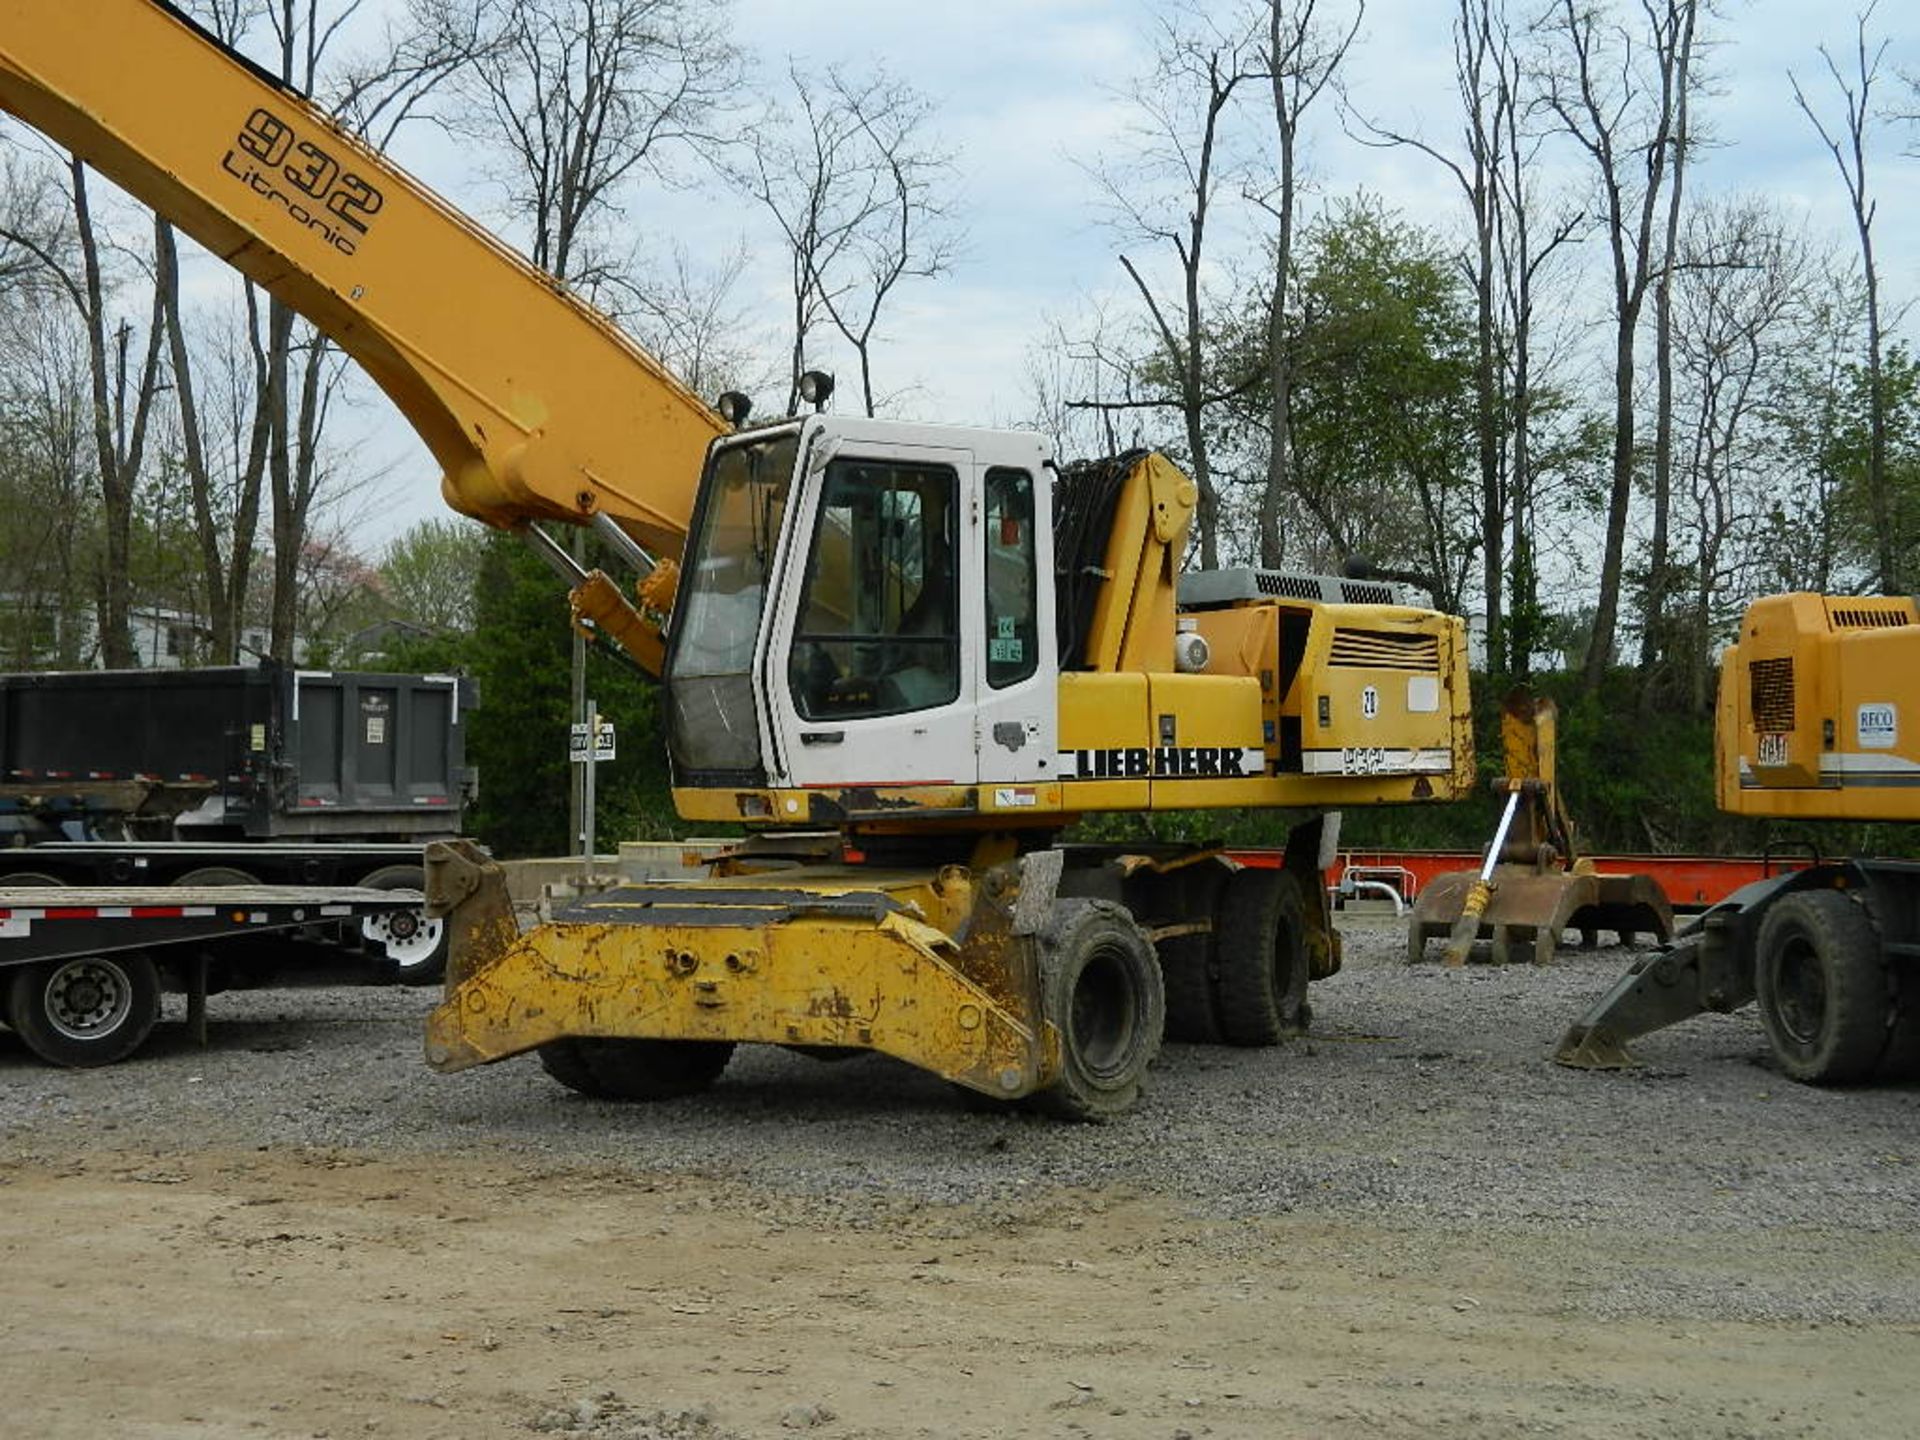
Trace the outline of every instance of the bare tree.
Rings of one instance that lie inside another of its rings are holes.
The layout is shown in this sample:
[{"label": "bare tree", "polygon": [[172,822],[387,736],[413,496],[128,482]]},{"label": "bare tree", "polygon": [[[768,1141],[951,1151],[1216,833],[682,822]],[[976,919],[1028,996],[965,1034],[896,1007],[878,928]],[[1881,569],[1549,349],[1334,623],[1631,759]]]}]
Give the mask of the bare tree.
[{"label": "bare tree", "polygon": [[[1032,408],[1021,422],[1055,438],[1057,452],[1070,457],[1116,455],[1146,443],[1137,425],[1142,413],[1137,382],[1137,356],[1114,336],[1122,329],[1101,297],[1090,297],[1070,321],[1057,316],[1046,316],[1043,336],[1029,347],[1027,358],[1027,389]],[[1134,424],[1123,431],[1120,417],[1130,414]]]},{"label": "bare tree", "polygon": [[674,244],[664,261],[649,262],[636,257],[631,265],[632,281],[620,287],[618,303],[608,308],[615,319],[632,330],[640,343],[698,394],[715,396],[729,389],[752,394],[774,384],[773,373],[760,354],[753,323],[735,295],[751,254],[743,240],[709,264],[696,259],[684,245]]},{"label": "bare tree", "polygon": [[1269,86],[1278,144],[1276,185],[1264,202],[1276,222],[1268,345],[1271,438],[1267,482],[1259,513],[1260,563],[1273,567],[1283,562],[1283,546],[1279,523],[1282,499],[1290,483],[1292,371],[1286,332],[1286,299],[1293,263],[1301,128],[1307,112],[1332,83],[1357,34],[1365,13],[1365,0],[1355,0],[1351,21],[1343,30],[1319,15],[1319,0],[1265,0],[1266,49],[1261,64]]},{"label": "bare tree", "polygon": [[753,131],[743,160],[733,172],[736,186],[770,215],[786,243],[789,299],[789,412],[798,405],[798,377],[809,368],[809,341],[825,322],[853,347],[861,375],[863,412],[874,415],[879,401],[873,385],[873,349],[882,311],[904,280],[942,275],[951,265],[958,242],[944,192],[952,161],[927,135],[931,106],[913,87],[879,72],[857,78],[834,66],[815,76],[790,59],[788,69],[793,108],[771,106]]},{"label": "bare tree", "polygon": [[1680,244],[1685,181],[1696,140],[1690,121],[1698,27],[1698,0],[1688,0],[1677,15],[1678,35],[1674,42],[1673,121],[1669,143],[1670,177],[1666,190],[1666,214],[1658,267],[1653,286],[1655,321],[1655,429],[1652,462],[1652,522],[1648,553],[1640,655],[1641,670],[1650,670],[1660,657],[1664,637],[1668,592],[1678,578],[1670,574],[1670,519],[1674,457],[1672,292]]},{"label": "bare tree", "polygon": [[1254,19],[1249,13],[1224,29],[1199,16],[1164,21],[1154,72],[1137,94],[1136,154],[1129,164],[1090,166],[1123,235],[1171,252],[1177,265],[1175,294],[1161,294],[1145,269],[1123,253],[1119,259],[1148,313],[1163,393],[1122,402],[1176,410],[1182,423],[1188,469],[1198,489],[1194,526],[1202,568],[1217,567],[1220,499],[1209,452],[1206,413],[1221,398],[1209,352],[1209,327],[1203,281],[1210,258],[1206,249],[1214,206],[1222,194],[1248,186],[1250,158],[1233,150],[1226,129],[1235,92],[1264,78]]},{"label": "bare tree", "polygon": [[[279,300],[262,297],[250,281],[245,288],[255,383],[253,413],[224,581],[206,572],[202,588],[223,590],[228,598],[217,610],[232,610],[232,644],[244,624],[235,609],[248,590],[248,548],[261,489],[270,497],[271,577],[269,649],[276,658],[294,659],[301,613],[302,557],[321,487],[330,471],[324,455],[326,418],[345,371],[337,347]],[[260,61],[283,83],[311,97],[375,145],[383,146],[434,90],[496,44],[501,9],[495,0],[410,0],[405,13],[388,19],[382,43],[359,58],[336,64],[333,53],[347,25],[365,10],[364,0],[195,0],[194,14],[228,47],[244,50],[262,27],[270,50]],[[210,510],[203,433],[198,467],[187,454],[204,573],[215,561],[201,513]],[[190,351],[175,351],[176,386],[184,396],[195,396]]]},{"label": "bare tree", "polygon": [[1901,548],[1886,471],[1888,429],[1882,303],[1872,234],[1878,203],[1870,194],[1867,171],[1869,131],[1875,119],[1873,95],[1890,42],[1869,43],[1869,25],[1878,3],[1874,0],[1856,15],[1854,51],[1851,70],[1845,73],[1825,44],[1818,48],[1829,77],[1843,104],[1837,131],[1819,116],[1796,76],[1790,75],[1795,100],[1832,156],[1846,189],[1858,239],[1866,296],[1866,349],[1869,419],[1869,442],[1865,478],[1869,513],[1875,535],[1876,583],[1882,594],[1898,594],[1904,582],[1899,563]]},{"label": "bare tree", "polygon": [[499,27],[461,82],[471,104],[451,122],[456,130],[503,150],[507,161],[497,175],[516,219],[526,227],[533,262],[590,295],[616,273],[596,227],[620,213],[626,186],[641,175],[670,179],[675,161],[710,154],[727,139],[725,128],[740,79],[739,55],[729,38],[726,7],[695,0],[480,0]]},{"label": "bare tree", "polygon": [[1559,0],[1540,25],[1548,54],[1539,79],[1544,106],[1591,162],[1612,269],[1614,340],[1614,436],[1604,544],[1594,622],[1584,668],[1584,685],[1596,689],[1614,654],[1636,455],[1634,394],[1636,345],[1644,301],[1660,260],[1655,229],[1668,176],[1697,0],[1640,0],[1647,26],[1645,43],[1580,0]]},{"label": "bare tree", "polygon": [[217,664],[238,663],[250,583],[265,466],[267,426],[257,422],[249,427],[254,438],[247,464],[241,469],[228,506],[215,501],[222,487],[215,480],[181,298],[178,255],[171,224],[155,217],[156,290],[164,319],[183,467],[186,473],[200,573],[200,588],[208,610],[210,659]]},{"label": "bare tree", "polygon": [[1507,668],[1507,629],[1504,612],[1504,543],[1512,486],[1507,473],[1509,408],[1503,389],[1503,353],[1516,345],[1510,329],[1503,335],[1503,236],[1512,223],[1511,210],[1524,194],[1505,183],[1510,148],[1520,140],[1512,122],[1519,111],[1519,69],[1503,0],[1458,0],[1453,29],[1456,87],[1463,105],[1461,148],[1452,154],[1423,139],[1363,120],[1366,142],[1411,146],[1433,158],[1454,178],[1468,207],[1473,241],[1465,265],[1475,302],[1474,425],[1480,486],[1480,546],[1488,663],[1497,674]]},{"label": "bare tree", "polygon": [[[1773,475],[1765,417],[1798,391],[1787,363],[1806,331],[1810,269],[1805,245],[1760,203],[1708,207],[1692,218],[1675,251],[1673,357],[1678,389],[1677,432],[1686,436],[1686,449],[1676,456],[1676,489],[1686,509],[1676,516],[1676,536],[1690,547],[1691,590],[1685,619],[1686,643],[1672,647],[1667,663],[1679,671],[1675,688],[1697,714],[1710,704],[1714,642],[1735,617],[1749,587],[1738,583],[1737,568],[1760,534]],[[1792,488],[1803,489],[1802,477],[1793,475]]]},{"label": "bare tree", "polygon": [[876,415],[872,349],[882,310],[903,280],[936,278],[949,270],[961,242],[943,186],[952,175],[952,158],[927,138],[930,103],[909,85],[881,74],[855,85],[830,71],[829,81],[836,102],[844,107],[864,140],[873,192],[870,221],[855,234],[841,274],[817,273],[813,279],[832,324],[857,354],[866,415]]}]

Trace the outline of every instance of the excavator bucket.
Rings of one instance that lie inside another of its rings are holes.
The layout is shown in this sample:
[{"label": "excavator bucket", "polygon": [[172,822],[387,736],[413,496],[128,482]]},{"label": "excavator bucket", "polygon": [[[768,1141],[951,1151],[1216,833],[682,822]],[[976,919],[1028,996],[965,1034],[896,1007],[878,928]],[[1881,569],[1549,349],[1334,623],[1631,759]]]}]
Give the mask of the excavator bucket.
[{"label": "excavator bucket", "polygon": [[1516,687],[1502,705],[1502,739],[1506,773],[1499,783],[1508,796],[1501,820],[1479,870],[1448,873],[1429,883],[1417,898],[1409,918],[1408,959],[1422,960],[1429,940],[1447,936],[1446,963],[1463,965],[1476,939],[1491,939],[1494,963],[1505,963],[1522,949],[1535,964],[1549,964],[1564,932],[1576,929],[1590,946],[1604,929],[1628,944],[1642,934],[1664,944],[1673,934],[1672,908],[1657,882],[1648,876],[1601,874],[1577,857],[1574,826],[1563,804],[1555,780],[1555,704]]},{"label": "excavator bucket", "polygon": [[1496,867],[1477,917],[1468,907],[1481,876],[1475,871],[1451,872],[1429,883],[1418,896],[1409,921],[1409,960],[1421,960],[1430,938],[1449,936],[1449,963],[1465,961],[1465,950],[1458,932],[1464,921],[1473,923],[1465,943],[1480,939],[1492,941],[1492,960],[1501,964],[1524,955],[1538,965],[1550,963],[1564,931],[1580,931],[1585,942],[1594,943],[1600,931],[1612,931],[1626,944],[1645,934],[1663,943],[1673,935],[1672,910],[1665,894],[1650,876],[1599,874],[1590,869],[1558,870],[1503,863]]}]

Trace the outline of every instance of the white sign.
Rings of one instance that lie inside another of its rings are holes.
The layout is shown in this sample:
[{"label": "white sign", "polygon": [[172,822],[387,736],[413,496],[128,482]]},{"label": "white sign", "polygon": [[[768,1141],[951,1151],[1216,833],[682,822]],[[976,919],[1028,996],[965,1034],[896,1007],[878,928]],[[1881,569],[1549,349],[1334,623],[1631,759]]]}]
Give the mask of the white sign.
[{"label": "white sign", "polygon": [[[615,727],[611,721],[601,720],[598,724],[592,758],[596,763],[615,760],[616,756],[615,739]],[[572,763],[583,764],[588,760],[588,740],[589,726],[584,723],[575,723],[570,726],[569,747],[569,758]]]},{"label": "white sign", "polygon": [[1780,767],[1788,764],[1788,735],[1782,734],[1763,733],[1758,736],[1757,763],[1763,767]]},{"label": "white sign", "polygon": [[1363,718],[1371,720],[1377,717],[1379,710],[1379,696],[1376,687],[1370,685],[1363,688],[1361,696],[1361,707]]},{"label": "white sign", "polygon": [[1857,728],[1858,744],[1865,749],[1893,749],[1897,743],[1897,708],[1893,703],[1860,704],[1857,711]]}]

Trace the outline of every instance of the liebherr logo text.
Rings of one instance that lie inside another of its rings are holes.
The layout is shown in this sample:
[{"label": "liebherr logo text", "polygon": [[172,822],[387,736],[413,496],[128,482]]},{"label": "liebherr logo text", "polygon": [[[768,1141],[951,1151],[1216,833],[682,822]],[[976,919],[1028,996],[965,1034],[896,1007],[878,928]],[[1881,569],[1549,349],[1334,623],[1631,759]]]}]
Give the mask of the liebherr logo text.
[{"label": "liebherr logo text", "polygon": [[222,169],[256,193],[283,206],[294,220],[316,233],[340,253],[351,256],[384,201],[380,191],[356,175],[342,170],[338,161],[324,148],[300,138],[291,125],[265,109],[256,107],[239,130],[234,146],[222,157]]},{"label": "liebherr logo text", "polygon": [[1264,770],[1264,752],[1257,748],[1205,747],[1130,747],[1086,749],[1060,752],[1062,779],[1074,780],[1140,778],[1243,778],[1260,776]]}]

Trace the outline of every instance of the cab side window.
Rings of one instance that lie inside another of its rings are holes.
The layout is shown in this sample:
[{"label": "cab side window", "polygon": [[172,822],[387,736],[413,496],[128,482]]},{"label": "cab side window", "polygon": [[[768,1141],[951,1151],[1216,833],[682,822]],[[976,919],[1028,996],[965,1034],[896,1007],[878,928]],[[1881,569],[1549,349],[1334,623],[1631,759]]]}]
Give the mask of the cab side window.
[{"label": "cab side window", "polygon": [[985,517],[986,677],[991,688],[1003,688],[1033,676],[1038,664],[1033,478],[1026,470],[998,467],[988,469],[985,479]]},{"label": "cab side window", "polygon": [[957,585],[957,477],[950,468],[844,460],[829,466],[812,543],[789,668],[789,683],[797,711],[807,720],[849,719],[897,714],[952,703],[960,691]]}]

